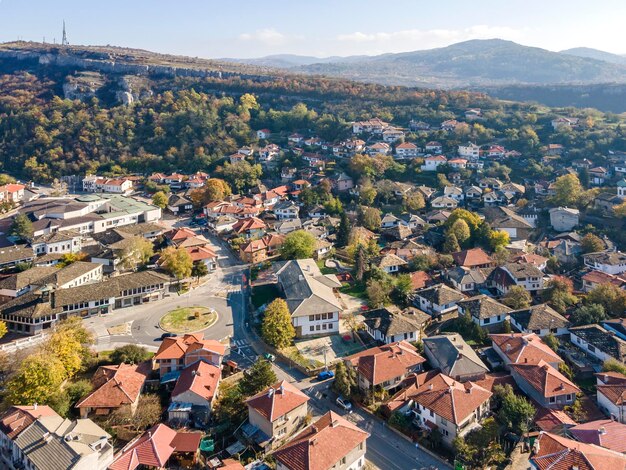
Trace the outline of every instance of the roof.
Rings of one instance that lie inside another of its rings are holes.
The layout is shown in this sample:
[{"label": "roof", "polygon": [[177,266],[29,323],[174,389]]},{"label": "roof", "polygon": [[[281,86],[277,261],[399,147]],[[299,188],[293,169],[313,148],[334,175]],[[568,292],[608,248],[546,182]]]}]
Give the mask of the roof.
[{"label": "roof", "polygon": [[382,268],[396,266],[403,266],[409,264],[405,260],[391,253],[386,254],[376,258],[375,264]]},{"label": "roof", "polygon": [[222,356],[225,354],[226,346],[215,340],[205,340],[203,333],[195,333],[193,334],[187,334],[180,336],[165,338],[160,345],[154,357],[155,360],[182,359],[187,352],[199,349],[206,349]]},{"label": "roof", "polygon": [[459,252],[452,253],[455,263],[461,266],[471,267],[484,265],[493,263],[493,261],[485,251],[480,248],[472,248],[474,249],[463,250]]},{"label": "roof", "polygon": [[401,341],[368,349],[347,357],[343,359],[353,365],[362,376],[366,378],[370,384],[377,385],[387,381],[406,374],[416,367],[427,361],[417,352],[416,348],[406,341]]},{"label": "roof", "polygon": [[432,411],[439,416],[457,425],[461,423],[471,415],[481,406],[491,398],[492,394],[491,392],[473,382],[462,383],[440,373],[425,383],[411,397],[415,402]]},{"label": "roof", "polygon": [[134,403],[138,400],[140,394],[151,368],[149,363],[144,363],[137,365],[125,364],[123,363],[119,365],[112,365],[102,366],[98,368],[92,379],[94,390],[86,396],[81,399],[75,406],[77,408],[116,408]]},{"label": "roof", "polygon": [[626,456],[592,444],[587,444],[546,432],[541,432],[535,443],[535,451],[531,459],[536,467],[540,470],[570,470],[574,468],[581,470],[614,470],[626,468]]},{"label": "roof", "polygon": [[423,324],[432,318],[425,313],[417,310],[418,314],[409,315],[401,313],[393,313],[385,308],[381,308],[368,311],[363,314],[364,318],[364,323],[373,330],[377,330],[386,336],[396,335],[420,330]]},{"label": "roof", "polygon": [[526,363],[510,364],[511,369],[525,382],[538,392],[542,396],[546,398],[559,396],[567,394],[575,394],[580,392],[579,388],[556,369],[543,360],[540,360],[537,364]]},{"label": "roof", "polygon": [[626,341],[601,326],[593,324],[571,328],[568,331],[590,344],[602,352],[612,357],[621,362],[626,362]]},{"label": "roof", "polygon": [[437,285],[425,288],[416,292],[416,295],[425,299],[432,304],[441,305],[452,304],[450,303],[458,302],[466,297],[460,292],[449,287],[444,284],[437,284]]},{"label": "roof", "polygon": [[291,470],[329,470],[345,456],[359,445],[365,442],[370,435],[334,412],[330,411],[306,428],[287,443],[273,453],[276,460]]},{"label": "roof", "polygon": [[559,363],[563,362],[559,355],[543,342],[540,337],[533,333],[528,334],[520,333],[512,333],[508,334],[494,334],[490,335],[491,340],[506,357],[513,363],[525,363],[536,364],[543,360],[549,363]]},{"label": "roof", "polygon": [[177,396],[188,391],[192,392],[206,400],[210,403],[216,394],[221,374],[221,370],[216,366],[202,360],[199,360],[182,370],[174,388],[171,394],[173,400],[175,401]]},{"label": "roof", "polygon": [[188,432],[178,431],[175,436],[171,443],[171,445],[177,453],[195,453],[198,449],[203,435],[202,432]]},{"label": "roof", "polygon": [[626,453],[626,424],[610,419],[604,419],[589,422],[577,425],[568,429],[568,432],[577,440],[589,444],[594,444],[621,453]]},{"label": "roof", "polygon": [[626,254],[618,251],[604,251],[602,252],[588,253],[583,255],[585,260],[589,260],[599,264],[614,265],[620,265],[626,263]]},{"label": "roof", "polygon": [[459,301],[457,305],[465,310],[469,311],[470,315],[478,319],[490,318],[495,316],[508,314],[511,310],[508,306],[502,304],[496,300],[483,294]]},{"label": "roof", "polygon": [[12,406],[0,416],[0,429],[8,438],[12,440],[37,419],[44,416],[57,416],[57,414],[53,409],[46,405],[35,405],[31,406]]},{"label": "roof", "polygon": [[435,362],[432,366],[437,367],[445,374],[449,376],[477,375],[488,372],[488,368],[481,360],[476,353],[463,339],[459,334],[454,334],[450,335],[442,335],[429,337],[423,339],[424,348],[429,350]]},{"label": "roof", "polygon": [[410,273],[410,275],[412,286],[414,290],[421,289],[427,286],[432,280],[430,275],[424,271],[417,271]]},{"label": "roof", "polygon": [[510,313],[511,318],[526,331],[532,331],[545,329],[564,328],[568,328],[570,324],[568,320],[546,304],[539,304],[528,308],[515,310]]},{"label": "roof", "polygon": [[28,286],[33,284],[59,270],[57,267],[51,266],[49,267],[34,267],[18,273],[12,274],[0,279],[0,289],[14,290],[18,291]]},{"label": "roof", "polygon": [[273,422],[309,401],[309,397],[291,384],[283,380],[276,383],[246,400],[248,407],[255,410],[268,421]]},{"label": "roof", "polygon": [[314,314],[342,311],[342,306],[332,289],[341,287],[341,284],[334,275],[323,275],[313,259],[289,260],[278,265],[277,276],[285,296],[286,301],[292,316],[303,316]]},{"label": "roof", "polygon": [[34,259],[35,257],[34,252],[32,248],[25,245],[16,245],[16,246],[0,248],[0,265],[8,264],[26,260]]},{"label": "roof", "polygon": [[109,470],[133,470],[139,466],[164,467],[175,449],[172,443],[177,434],[176,431],[161,423],[159,423],[148,430],[140,436],[126,445],[109,466]]}]

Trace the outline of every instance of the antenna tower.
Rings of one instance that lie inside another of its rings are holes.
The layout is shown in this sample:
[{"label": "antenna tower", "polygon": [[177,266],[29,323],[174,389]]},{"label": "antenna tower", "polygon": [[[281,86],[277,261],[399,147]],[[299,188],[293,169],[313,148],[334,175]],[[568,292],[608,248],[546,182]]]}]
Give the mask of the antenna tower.
[{"label": "antenna tower", "polygon": [[62,43],[60,43],[64,46],[70,45],[67,39],[65,22],[63,19],[63,26]]}]

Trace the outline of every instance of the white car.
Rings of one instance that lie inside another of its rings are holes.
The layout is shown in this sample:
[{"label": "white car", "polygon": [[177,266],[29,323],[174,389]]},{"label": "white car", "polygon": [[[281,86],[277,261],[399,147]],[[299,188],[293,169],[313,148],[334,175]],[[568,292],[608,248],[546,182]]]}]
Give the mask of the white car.
[{"label": "white car", "polygon": [[346,411],[351,412],[352,410],[352,405],[350,401],[341,396],[336,399],[336,404],[340,407]]}]

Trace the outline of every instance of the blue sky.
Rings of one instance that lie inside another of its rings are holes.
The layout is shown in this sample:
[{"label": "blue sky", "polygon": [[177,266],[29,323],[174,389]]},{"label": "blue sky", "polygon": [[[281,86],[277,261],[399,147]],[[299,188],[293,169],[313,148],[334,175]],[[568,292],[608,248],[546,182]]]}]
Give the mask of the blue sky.
[{"label": "blue sky", "polygon": [[386,53],[440,47],[464,40],[497,37],[552,50],[583,46],[626,54],[626,29],[622,26],[626,15],[626,0],[602,0],[594,2],[586,0],[426,0],[396,0],[391,2],[363,0],[267,0],[263,1],[239,0],[224,1],[208,0],[99,0],[0,0],[0,42],[19,39],[41,41],[45,35],[47,42],[60,41],[62,21],[66,19],[69,42],[75,44],[106,44],[143,48],[155,51],[203,57],[254,57],[278,53],[293,53],[319,56]]}]

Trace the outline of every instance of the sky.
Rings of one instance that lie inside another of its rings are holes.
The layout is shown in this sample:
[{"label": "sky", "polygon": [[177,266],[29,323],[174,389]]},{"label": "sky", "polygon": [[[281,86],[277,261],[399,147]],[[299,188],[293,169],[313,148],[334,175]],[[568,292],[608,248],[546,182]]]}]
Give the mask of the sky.
[{"label": "sky", "polygon": [[391,2],[367,0],[221,0],[99,0],[0,0],[0,43],[17,39],[52,42],[61,40],[62,22],[66,20],[68,40],[71,44],[123,46],[204,58],[247,58],[286,53],[322,57],[401,52],[441,47],[465,40],[499,38],[556,51],[573,47],[589,47],[626,55],[626,29],[622,26],[626,15],[626,1],[622,0],[429,0],[395,0]]}]

